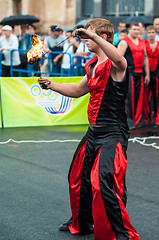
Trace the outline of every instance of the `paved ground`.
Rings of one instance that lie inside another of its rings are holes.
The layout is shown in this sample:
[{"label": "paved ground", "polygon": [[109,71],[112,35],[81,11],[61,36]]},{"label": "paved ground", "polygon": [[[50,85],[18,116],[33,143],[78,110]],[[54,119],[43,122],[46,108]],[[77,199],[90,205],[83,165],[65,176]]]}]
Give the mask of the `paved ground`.
[{"label": "paved ground", "polygon": [[[0,240],[82,240],[94,240],[93,235],[85,236],[73,236],[68,233],[63,233],[58,231],[58,226],[71,216],[69,204],[67,175],[69,166],[75,149],[78,143],[77,141],[67,142],[38,143],[30,142],[32,140],[79,140],[84,134],[86,127],[40,127],[35,128],[20,128],[0,129],[0,207]],[[154,147],[159,146],[159,129],[146,126],[148,127],[132,130],[128,150],[128,160],[127,179],[128,199],[127,210],[132,223],[140,235],[141,240],[159,240],[159,190],[159,150]],[[133,142],[134,137],[147,137],[150,136],[157,137],[148,139],[144,142],[150,146],[143,146],[143,139],[134,139],[139,142]],[[24,140],[29,142],[19,143],[13,142],[3,143],[11,138],[19,141]]]}]

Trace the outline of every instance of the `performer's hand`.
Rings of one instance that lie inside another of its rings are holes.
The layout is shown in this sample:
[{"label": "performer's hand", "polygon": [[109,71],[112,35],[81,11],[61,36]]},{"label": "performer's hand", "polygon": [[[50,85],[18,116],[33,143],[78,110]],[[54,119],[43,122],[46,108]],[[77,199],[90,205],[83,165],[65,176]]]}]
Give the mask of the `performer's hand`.
[{"label": "performer's hand", "polygon": [[39,84],[42,89],[50,89],[52,84],[51,80],[50,80],[46,78],[39,78],[38,80]]},{"label": "performer's hand", "polygon": [[147,75],[146,74],[144,81],[145,84],[148,85],[150,81],[150,77]]},{"label": "performer's hand", "polygon": [[31,65],[35,63],[40,61],[41,58],[36,57],[32,57],[34,58],[30,59],[29,64],[31,64]]},{"label": "performer's hand", "polygon": [[75,31],[75,36],[76,36],[83,39],[93,39],[93,37],[95,33],[93,33],[93,32],[88,30],[87,28],[87,30],[83,28],[80,28]]}]

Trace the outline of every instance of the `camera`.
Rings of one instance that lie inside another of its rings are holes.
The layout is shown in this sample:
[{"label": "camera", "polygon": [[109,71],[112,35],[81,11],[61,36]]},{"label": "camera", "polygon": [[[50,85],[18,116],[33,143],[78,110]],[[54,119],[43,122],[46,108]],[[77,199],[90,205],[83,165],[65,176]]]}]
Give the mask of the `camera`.
[{"label": "camera", "polygon": [[81,36],[82,35],[82,31],[77,30],[75,33],[77,36]]}]

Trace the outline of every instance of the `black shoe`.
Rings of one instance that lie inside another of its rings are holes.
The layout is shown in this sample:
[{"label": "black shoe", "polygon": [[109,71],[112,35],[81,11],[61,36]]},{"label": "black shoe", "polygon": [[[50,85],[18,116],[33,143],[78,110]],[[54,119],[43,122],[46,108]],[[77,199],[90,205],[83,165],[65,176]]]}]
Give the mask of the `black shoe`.
[{"label": "black shoe", "polygon": [[72,216],[67,222],[60,225],[59,230],[60,231],[69,231],[69,228],[67,228],[71,225],[73,221],[72,220]]}]

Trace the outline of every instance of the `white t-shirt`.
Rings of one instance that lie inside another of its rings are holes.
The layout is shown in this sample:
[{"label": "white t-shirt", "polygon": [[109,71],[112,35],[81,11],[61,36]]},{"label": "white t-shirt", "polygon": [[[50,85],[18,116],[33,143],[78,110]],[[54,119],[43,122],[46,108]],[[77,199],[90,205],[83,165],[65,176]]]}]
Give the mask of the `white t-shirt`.
[{"label": "white t-shirt", "polygon": [[73,48],[73,47],[72,43],[70,43],[67,41],[66,43],[65,41],[64,48],[63,52],[67,54],[64,54],[63,58],[62,65],[61,67],[67,69],[71,68],[70,67],[70,61],[74,55]]},{"label": "white t-shirt", "polygon": [[159,34],[156,34],[155,39],[157,41],[159,41]]},{"label": "white t-shirt", "polygon": [[[77,49],[76,53],[87,52],[89,52],[90,53],[86,44],[82,42],[81,41]],[[86,63],[87,62],[91,59],[82,59],[81,64],[83,67]]]},{"label": "white t-shirt", "polygon": [[[3,52],[1,53],[4,53],[4,58],[5,58],[2,62],[3,65],[10,66],[11,64],[11,50],[16,49],[18,49],[18,45],[19,45],[17,36],[12,34],[11,34],[9,39],[7,40],[5,35],[4,35],[0,37],[0,48],[4,48]],[[12,55],[14,57],[12,58],[13,62],[12,61],[13,66],[21,65],[20,64],[20,60],[19,53],[18,51],[14,51]]]}]

